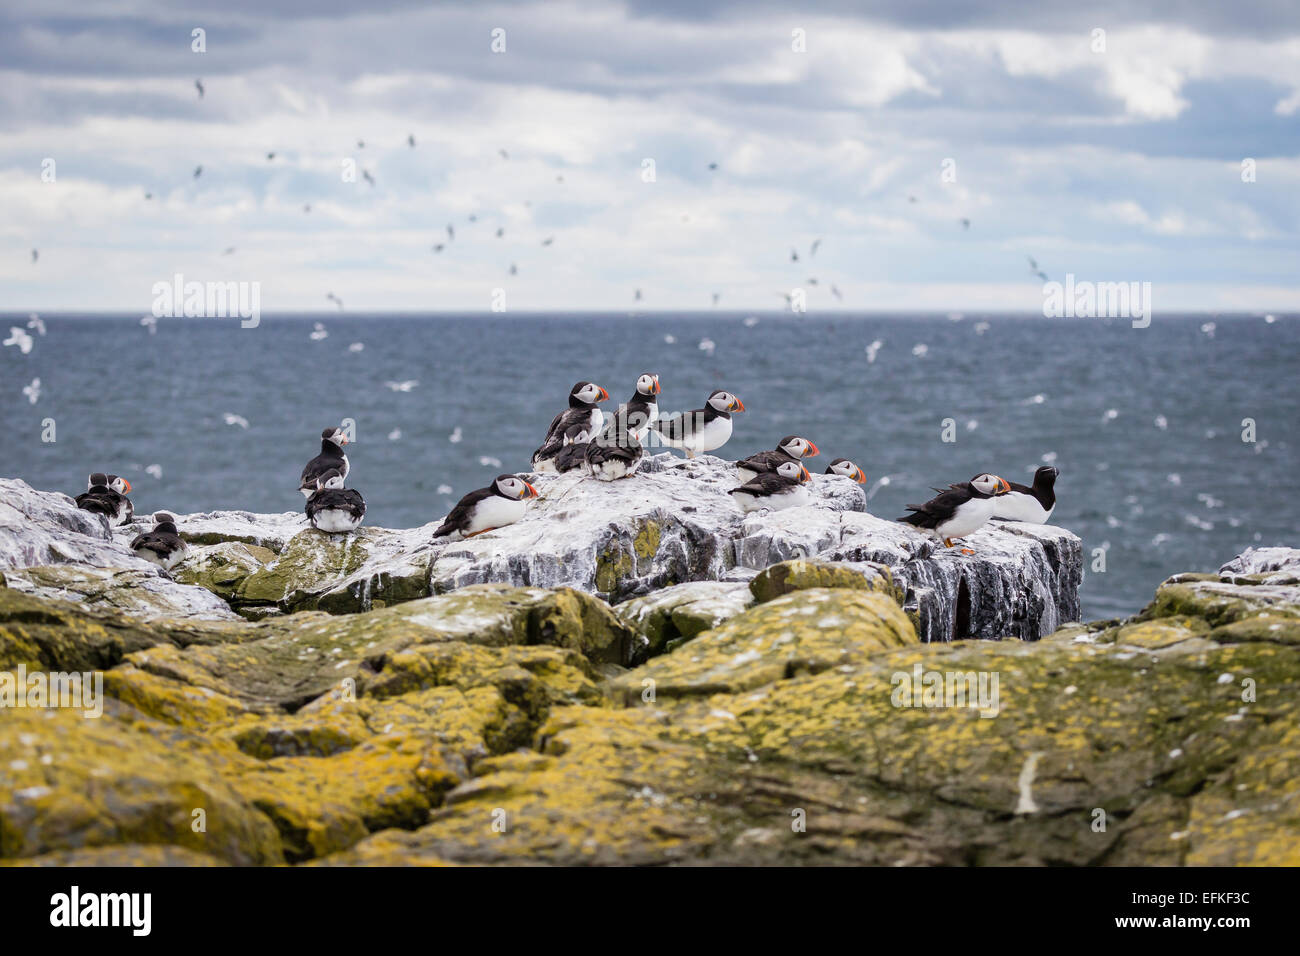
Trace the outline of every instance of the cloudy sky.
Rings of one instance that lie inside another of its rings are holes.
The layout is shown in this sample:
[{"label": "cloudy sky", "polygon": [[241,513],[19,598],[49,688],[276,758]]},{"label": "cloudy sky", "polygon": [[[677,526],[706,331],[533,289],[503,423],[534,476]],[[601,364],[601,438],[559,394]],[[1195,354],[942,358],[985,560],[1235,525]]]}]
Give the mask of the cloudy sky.
[{"label": "cloudy sky", "polygon": [[[631,309],[636,288],[646,309],[736,308],[780,308],[782,293],[801,286],[814,309],[1041,309],[1043,294],[1026,256],[1053,278],[1151,281],[1155,309],[1278,310],[1300,307],[1300,3],[1203,0],[1165,5],[1115,0],[1083,11],[1075,0],[837,3],[794,5],[691,0],[668,2],[417,3],[400,0],[225,0],[218,2],[5,0],[0,21],[0,309],[150,309],[152,284],[181,272],[187,279],[260,282],[263,311],[333,308],[324,295],[333,291],[350,310],[486,310],[500,288],[509,309]],[[193,29],[205,30],[206,53],[191,51]],[[1245,159],[1254,159],[1254,182],[1242,182]],[[356,182],[344,181],[344,161],[356,162]],[[505,52],[492,52],[496,29],[504,30]]]}]

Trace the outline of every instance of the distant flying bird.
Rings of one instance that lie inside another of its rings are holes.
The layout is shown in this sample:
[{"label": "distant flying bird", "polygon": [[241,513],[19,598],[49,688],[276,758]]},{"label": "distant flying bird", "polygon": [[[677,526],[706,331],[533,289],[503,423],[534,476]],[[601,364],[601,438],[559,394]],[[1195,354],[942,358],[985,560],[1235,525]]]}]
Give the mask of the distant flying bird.
[{"label": "distant flying bird", "polygon": [[814,286],[818,285],[818,280],[814,277],[810,277],[807,281],[809,285],[813,285]]},{"label": "distant flying bird", "polygon": [[39,257],[39,253],[37,249],[31,249],[31,260],[33,264],[37,262]]},{"label": "distant flying bird", "polygon": [[265,158],[269,161],[273,161],[276,155],[277,154],[273,151],[267,153]]},{"label": "distant flying bird", "polygon": [[714,171],[718,169],[718,162],[710,162],[708,165],[709,170]]},{"label": "distant flying bird", "polygon": [[552,245],[555,240],[553,236],[547,238],[543,240],[541,244],[544,246],[548,246]]},{"label": "distant flying bird", "polygon": [[375,186],[375,181],[369,171],[363,169],[362,173],[363,179],[367,181],[372,187]]},{"label": "distant flying bird", "polygon": [[792,248],[790,256],[790,262],[798,262],[799,258],[798,253],[796,249]]},{"label": "distant flying bird", "polygon": [[365,145],[364,140],[358,139],[357,143],[357,147],[361,149],[365,149]]},{"label": "distant flying bird", "polygon": [[151,314],[141,317],[139,324],[147,328],[150,335],[155,335],[157,327],[157,318]]},{"label": "distant flying bird", "polygon": [[634,292],[634,301],[642,301],[642,290],[637,288]]},{"label": "distant flying bird", "polygon": [[39,398],[41,390],[41,381],[39,377],[35,377],[31,383],[23,388],[22,393],[29,398],[29,404],[36,404]]},{"label": "distant flying bird", "polygon": [[501,239],[504,235],[504,227],[498,227],[496,231],[496,237]]},{"label": "distant flying bird", "polygon": [[833,283],[830,287],[830,290],[832,293],[838,300],[842,301],[843,297],[840,291]]},{"label": "distant flying bird", "polygon": [[455,233],[453,225],[449,223],[446,227],[446,231],[450,242],[455,240]]},{"label": "distant flying bird", "polygon": [[28,354],[32,351],[33,341],[32,337],[23,329],[19,327],[10,327],[10,336],[0,344],[4,346],[16,346],[22,354]]},{"label": "distant flying bird", "polygon": [[913,195],[908,195],[908,202],[914,204],[919,200]]},{"label": "distant flying bird", "polygon": [[518,272],[516,264],[512,263],[510,266],[509,273],[511,275],[517,275]]},{"label": "distant flying bird", "polygon": [[564,179],[563,175],[557,175],[556,178],[557,183],[563,183]]},{"label": "distant flying bird", "polygon": [[311,204],[304,204],[303,209],[304,213],[311,213]]},{"label": "distant flying bird", "polygon": [[442,252],[445,247],[443,243],[437,243],[432,246],[433,251],[436,253]]},{"label": "distant flying bird", "polygon": [[250,426],[247,419],[239,415],[231,413],[224,413],[223,418],[226,425],[237,426],[246,429]]},{"label": "distant flying bird", "polygon": [[199,98],[202,99],[205,93],[205,89],[201,79],[196,78],[194,85],[198,93]]},{"label": "distant flying bird", "polygon": [[151,192],[146,192],[144,195],[144,199],[147,200],[151,200],[153,197]]},{"label": "distant flying bird", "polygon": [[30,313],[26,327],[35,330],[41,336],[46,335],[46,326],[42,319],[36,313]]},{"label": "distant flying bird", "polygon": [[502,148],[498,150],[499,154],[503,159],[507,160],[509,159],[509,155],[506,150]]},{"label": "distant flying bird", "polygon": [[228,247],[222,251],[222,255],[231,255],[236,251],[236,247]]},{"label": "distant flying bird", "polygon": [[327,300],[333,301],[337,306],[339,310],[343,310],[344,305],[341,299],[331,292],[327,292],[326,296]]},{"label": "distant flying bird", "polygon": [[401,392],[405,393],[409,392],[418,385],[418,380],[406,380],[402,381],[386,381],[384,384],[391,390],[395,392]]},{"label": "distant flying bird", "polygon": [[712,305],[716,307],[720,299],[720,293],[714,292],[712,295]]},{"label": "distant flying bird", "polygon": [[193,178],[198,179],[202,172],[203,167],[201,165],[197,165],[193,173]]},{"label": "distant flying bird", "polygon": [[971,223],[971,221],[967,218],[964,217],[959,220],[961,224],[965,230],[969,230]]},{"label": "distant flying bird", "polygon": [[1033,257],[1027,255],[1027,257],[1031,272],[1044,281],[1044,282],[1049,281],[1049,277],[1040,269]]},{"label": "distant flying bird", "polygon": [[467,217],[469,222],[472,223],[476,223],[478,218],[476,214],[472,214]]},{"label": "distant flying bird", "polygon": [[820,245],[822,240],[819,238],[813,241],[810,248],[810,257],[815,256]]},{"label": "distant flying bird", "polygon": [[408,147],[414,148],[416,144],[413,134],[408,134]]}]

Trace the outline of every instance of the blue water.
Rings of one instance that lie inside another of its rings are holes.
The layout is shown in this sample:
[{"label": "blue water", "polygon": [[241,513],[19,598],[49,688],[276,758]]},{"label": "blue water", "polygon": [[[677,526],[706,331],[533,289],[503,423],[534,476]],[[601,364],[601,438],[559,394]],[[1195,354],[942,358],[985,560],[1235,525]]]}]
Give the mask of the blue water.
[{"label": "blue water", "polygon": [[[1142,330],[1125,321],[980,316],[807,316],[763,314],[749,327],[743,314],[381,316],[328,314],[264,318],[256,329],[240,329],[238,320],[162,319],[152,336],[135,316],[44,316],[48,330],[28,355],[0,348],[0,475],[22,478],[37,487],[78,493],[91,470],[115,471],[133,482],[136,511],[234,509],[273,512],[303,508],[296,486],[301,466],[318,451],[320,429],[350,417],[357,425],[349,484],[365,495],[372,525],[411,526],[439,517],[460,495],[506,470],[523,470],[574,381],[592,379],[625,401],[639,372],[661,374],[661,410],[698,408],[713,387],[725,387],[746,402],[726,451],[732,457],[771,447],[785,433],[800,432],[822,448],[815,471],[838,455],[855,459],[874,482],[889,475],[869,502],[873,513],[893,518],[935,486],[989,470],[1025,483],[1045,455],[1061,469],[1054,522],[1080,534],[1087,553],[1105,547],[1106,573],[1088,573],[1084,587],[1085,617],[1107,617],[1138,610],[1162,578],[1180,570],[1212,570],[1249,545],[1300,544],[1300,453],[1296,425],[1300,394],[1300,319],[1215,316],[1213,335],[1201,329],[1207,317],[1161,317]],[[1240,440],[1244,418],[1256,421],[1257,442]],[[35,405],[21,391],[36,376],[42,383]],[[0,339],[27,315],[0,317]],[[956,443],[941,441],[945,418],[956,422]],[[56,442],[41,442],[44,419],[54,419]],[[419,381],[409,392],[394,392],[384,382]],[[248,428],[225,423],[226,413],[247,419]],[[322,322],[328,337],[312,341],[314,322]],[[873,363],[865,350],[876,339],[882,344]]]}]

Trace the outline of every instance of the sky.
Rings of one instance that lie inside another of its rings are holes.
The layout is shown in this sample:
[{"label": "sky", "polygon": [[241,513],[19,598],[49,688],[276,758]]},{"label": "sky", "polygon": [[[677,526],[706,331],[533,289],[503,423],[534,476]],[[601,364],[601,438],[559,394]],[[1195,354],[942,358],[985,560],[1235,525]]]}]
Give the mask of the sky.
[{"label": "sky", "polygon": [[1263,311],[1300,309],[1300,4],[1291,1],[1079,4],[1070,0],[783,4],[721,0],[658,2],[415,3],[402,0],[228,0],[208,2],[0,2],[0,310],[150,310],[155,282],[258,282],[262,312],[344,308],[349,311],[775,309],[800,288],[810,310],[1041,310],[1045,294],[1028,258],[1051,279],[1151,282],[1153,310]]}]

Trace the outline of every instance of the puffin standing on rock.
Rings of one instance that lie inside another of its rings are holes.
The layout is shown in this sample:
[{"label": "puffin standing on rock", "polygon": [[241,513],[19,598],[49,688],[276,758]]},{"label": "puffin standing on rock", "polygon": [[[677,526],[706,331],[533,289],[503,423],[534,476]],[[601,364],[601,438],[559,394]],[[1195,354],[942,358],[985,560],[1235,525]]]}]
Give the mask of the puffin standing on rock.
[{"label": "puffin standing on rock", "polygon": [[774,472],[779,465],[793,461],[800,461],[806,457],[813,457],[819,455],[819,450],[813,442],[795,435],[790,435],[781,439],[775,450],[760,452],[736,463],[737,473],[742,483],[751,481],[760,474]]},{"label": "puffin standing on rock", "polygon": [[632,398],[615,412],[615,418],[621,421],[636,440],[641,442],[658,417],[658,407],[656,398],[661,392],[658,374],[644,373],[638,378]]},{"label": "puffin standing on rock", "polygon": [[825,471],[826,475],[835,474],[850,478],[860,484],[866,484],[866,477],[863,471],[851,460],[841,457],[832,461]]},{"label": "puffin standing on rock", "polygon": [[604,482],[629,477],[635,473],[644,456],[644,448],[631,429],[623,427],[621,416],[616,416],[614,422],[598,438],[586,444],[584,454],[586,472],[591,476]]},{"label": "puffin standing on rock", "polygon": [[[981,528],[993,515],[995,497],[1006,494],[1010,489],[1010,484],[998,476],[985,473],[978,475],[969,482],[951,485],[947,490],[934,489],[940,494],[921,505],[906,505],[913,513],[897,520],[928,530],[942,541],[946,547],[953,547],[952,539],[965,536]],[[962,548],[962,553],[973,554],[973,550]]]},{"label": "puffin standing on rock", "polygon": [[349,442],[341,427],[325,428],[321,434],[321,449],[320,454],[307,463],[301,474],[299,489],[306,498],[310,498],[317,490],[317,483],[328,471],[337,471],[344,480],[350,471],[350,463],[341,448]]},{"label": "puffin standing on rock", "polygon": [[140,534],[131,541],[129,548],[139,557],[161,568],[165,571],[169,571],[188,555],[188,546],[179,535],[174,516],[168,513],[158,512],[153,515],[154,525],[151,531]]},{"label": "puffin standing on rock", "polygon": [[354,531],[362,523],[366,508],[363,498],[356,489],[344,489],[344,477],[336,470],[331,469],[317,479],[317,489],[307,500],[305,512],[313,528],[329,533],[342,533]]},{"label": "puffin standing on rock", "polygon": [[133,505],[126,496],[132,489],[129,481],[118,476],[101,473],[93,473],[88,477],[87,491],[76,497],[75,502],[79,509],[107,517],[111,526],[118,526],[130,522],[134,516]]},{"label": "puffin standing on rock", "polygon": [[1045,524],[1051,516],[1056,503],[1054,484],[1060,470],[1052,466],[1042,466],[1036,470],[1032,486],[1011,482],[1009,492],[996,498],[994,502],[994,518],[1041,524]]},{"label": "puffin standing on rock", "polygon": [[538,492],[534,486],[516,475],[502,474],[488,487],[473,491],[464,496],[451,511],[443,523],[434,533],[434,538],[443,537],[453,540],[466,539],[516,522],[525,515],[527,498],[537,498]]},{"label": "puffin standing on rock", "polygon": [[805,485],[812,479],[806,468],[798,461],[787,461],[778,465],[774,471],[761,473],[752,480],[730,491],[744,513],[766,509],[779,510],[796,507],[810,503],[811,497]]},{"label": "puffin standing on rock", "polygon": [[605,418],[596,404],[609,399],[609,393],[602,387],[590,382],[578,382],[572,388],[569,397],[569,408],[554,417],[541,446],[532,455],[532,471],[539,473],[554,472],[554,460],[565,443],[564,437],[575,425],[585,429],[589,435],[599,434]]},{"label": "puffin standing on rock", "polygon": [[745,407],[739,398],[724,390],[714,390],[702,408],[682,413],[659,421],[654,427],[666,445],[684,450],[688,459],[721,447],[731,438],[732,428],[731,412],[745,412]]}]

